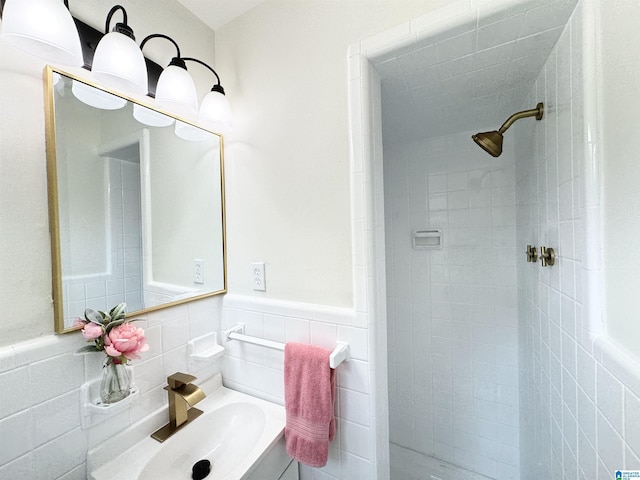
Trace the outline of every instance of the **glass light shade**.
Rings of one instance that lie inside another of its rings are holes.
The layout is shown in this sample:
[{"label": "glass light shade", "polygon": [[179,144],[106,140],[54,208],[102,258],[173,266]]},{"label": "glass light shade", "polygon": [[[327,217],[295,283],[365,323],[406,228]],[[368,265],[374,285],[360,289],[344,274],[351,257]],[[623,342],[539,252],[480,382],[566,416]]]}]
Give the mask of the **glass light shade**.
[{"label": "glass light shade", "polygon": [[133,117],[139,122],[149,126],[158,127],[163,127],[171,125],[174,121],[173,118],[138,104],[133,104]]},{"label": "glass light shade", "polygon": [[137,44],[130,37],[118,32],[110,32],[103,37],[97,45],[93,60],[92,73],[97,80],[115,89],[135,94],[144,95],[148,90],[147,70],[143,54]]},{"label": "glass light shade", "polygon": [[116,110],[126,106],[127,100],[91,86],[84,83],[73,80],[72,85],[72,93],[77,99],[86,104],[93,107],[105,110]]},{"label": "glass light shade", "polygon": [[155,94],[155,104],[160,108],[168,111],[179,116],[190,117],[196,115],[198,107],[197,91],[193,79],[186,69],[173,65],[169,65],[161,74],[158,81]]},{"label": "glass light shade", "polygon": [[3,11],[2,20],[2,31],[0,36],[4,41],[25,52],[54,63],[76,66],[80,66],[84,64],[81,46],[77,28],[69,11],[61,0],[6,0]]},{"label": "glass light shade", "polygon": [[195,142],[199,142],[204,141],[211,138],[214,135],[207,131],[193,126],[182,121],[176,120],[175,129],[175,134],[180,138],[184,140]]},{"label": "glass light shade", "polygon": [[199,112],[198,123],[211,130],[220,133],[227,133],[232,127],[232,115],[231,108],[226,96],[216,91],[210,91],[205,97],[202,102]]}]

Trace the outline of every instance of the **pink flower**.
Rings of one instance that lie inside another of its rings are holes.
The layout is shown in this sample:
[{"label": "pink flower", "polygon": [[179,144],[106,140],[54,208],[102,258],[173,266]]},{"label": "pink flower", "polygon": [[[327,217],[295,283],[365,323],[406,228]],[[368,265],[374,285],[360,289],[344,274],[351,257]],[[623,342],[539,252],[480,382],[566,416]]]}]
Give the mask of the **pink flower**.
[{"label": "pink flower", "polygon": [[79,317],[77,318],[76,318],[74,322],[73,327],[78,328],[84,328],[87,322],[81,318]]},{"label": "pink flower", "polygon": [[139,353],[147,351],[149,347],[144,336],[144,330],[136,327],[128,323],[126,323],[113,328],[105,338],[105,352],[112,357],[119,357],[123,356],[127,359],[134,359],[139,358]]},{"label": "pink flower", "polygon": [[82,330],[83,337],[87,340],[93,340],[103,335],[104,334],[104,330],[102,326],[92,322],[87,322]]}]

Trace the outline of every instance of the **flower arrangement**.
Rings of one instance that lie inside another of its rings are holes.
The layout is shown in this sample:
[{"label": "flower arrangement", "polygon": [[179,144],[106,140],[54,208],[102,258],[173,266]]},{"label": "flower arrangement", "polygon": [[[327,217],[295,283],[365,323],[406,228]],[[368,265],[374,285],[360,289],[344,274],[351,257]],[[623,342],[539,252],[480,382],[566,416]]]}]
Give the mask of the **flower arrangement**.
[{"label": "flower arrangement", "polygon": [[96,311],[87,307],[84,314],[84,319],[78,318],[74,324],[77,327],[82,329],[82,334],[85,339],[94,343],[79,349],[77,353],[83,353],[104,351],[107,356],[105,365],[116,364],[127,364],[129,360],[140,358],[138,354],[149,350],[143,329],[133,326],[125,317],[126,304],[122,303],[112,308],[109,312]]}]

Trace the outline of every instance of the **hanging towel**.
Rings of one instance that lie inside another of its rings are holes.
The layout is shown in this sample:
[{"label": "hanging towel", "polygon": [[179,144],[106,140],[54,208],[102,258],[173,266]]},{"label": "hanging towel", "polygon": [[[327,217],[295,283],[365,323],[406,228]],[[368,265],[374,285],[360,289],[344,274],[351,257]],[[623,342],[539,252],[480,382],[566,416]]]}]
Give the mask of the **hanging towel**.
[{"label": "hanging towel", "polygon": [[329,366],[330,350],[306,344],[288,342],[285,346],[284,363],[284,376],[286,423],[285,430],[286,450],[289,455],[304,464],[313,467],[322,467],[327,463],[329,446],[335,435],[334,401],[335,393],[334,371]]}]

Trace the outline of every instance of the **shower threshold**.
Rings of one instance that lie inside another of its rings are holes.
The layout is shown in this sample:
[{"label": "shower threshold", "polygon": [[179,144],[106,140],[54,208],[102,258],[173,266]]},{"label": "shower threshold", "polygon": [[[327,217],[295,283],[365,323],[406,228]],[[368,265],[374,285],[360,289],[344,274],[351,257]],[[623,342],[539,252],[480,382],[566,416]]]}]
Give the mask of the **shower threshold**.
[{"label": "shower threshold", "polygon": [[494,480],[494,479],[465,469],[461,467],[431,456],[428,456],[401,446],[391,443],[390,448],[391,480]]}]

